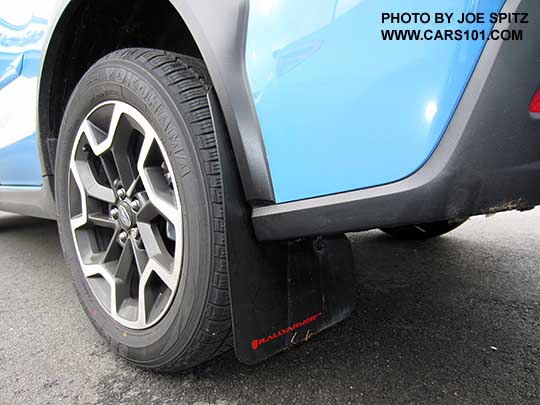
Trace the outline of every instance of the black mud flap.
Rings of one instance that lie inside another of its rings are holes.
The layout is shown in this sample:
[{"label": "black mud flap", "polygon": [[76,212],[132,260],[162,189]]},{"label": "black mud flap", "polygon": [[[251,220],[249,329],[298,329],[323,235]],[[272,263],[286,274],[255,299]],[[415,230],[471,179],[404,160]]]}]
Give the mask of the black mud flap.
[{"label": "black mud flap", "polygon": [[[235,236],[229,245],[230,281],[232,301],[235,345],[237,356],[240,361],[247,364],[254,364],[296,344],[306,341],[319,332],[345,319],[353,311],[355,284],[352,271],[353,265],[350,243],[344,235],[339,237],[308,239],[292,242],[275,243],[270,245],[261,245],[254,243],[234,244],[239,242]],[[245,229],[236,229],[236,233],[250,233]]]},{"label": "black mud flap", "polygon": [[[235,347],[238,359],[245,364],[255,364],[283,350],[307,340],[317,333],[345,319],[354,310],[355,285],[352,254],[349,240],[343,235],[328,237],[308,238],[295,241],[269,242],[261,243],[256,240],[251,221],[251,210],[246,202],[230,143],[215,95],[212,91],[210,97],[219,149],[224,193],[223,199],[225,210],[225,230],[228,260]],[[226,252],[215,252],[218,257],[223,256]]]}]

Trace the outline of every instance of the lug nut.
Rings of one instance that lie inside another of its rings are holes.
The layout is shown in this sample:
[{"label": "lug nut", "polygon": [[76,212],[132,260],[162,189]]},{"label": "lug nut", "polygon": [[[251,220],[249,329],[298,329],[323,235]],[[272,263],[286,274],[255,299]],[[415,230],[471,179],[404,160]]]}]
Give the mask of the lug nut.
[{"label": "lug nut", "polygon": [[121,232],[119,236],[119,241],[122,243],[126,243],[126,242],[128,238],[128,236],[126,232]]},{"label": "lug nut", "polygon": [[110,213],[112,218],[114,219],[118,219],[119,215],[119,210],[117,208],[113,208]]},{"label": "lug nut", "polygon": [[124,199],[126,196],[126,192],[123,188],[119,188],[117,192],[118,196],[120,199]]},{"label": "lug nut", "polygon": [[136,212],[140,210],[140,204],[138,200],[133,200],[131,204],[131,208]]},{"label": "lug nut", "polygon": [[138,228],[134,228],[130,230],[131,236],[134,240],[138,240],[140,236],[140,232],[139,232]]}]

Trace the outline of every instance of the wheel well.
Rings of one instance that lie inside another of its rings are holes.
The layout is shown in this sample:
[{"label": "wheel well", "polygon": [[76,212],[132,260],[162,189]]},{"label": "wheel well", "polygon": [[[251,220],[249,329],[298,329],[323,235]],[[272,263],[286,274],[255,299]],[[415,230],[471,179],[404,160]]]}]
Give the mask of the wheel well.
[{"label": "wheel well", "polygon": [[66,105],[76,85],[89,67],[103,56],[115,50],[131,47],[146,47],[172,51],[195,57],[201,58],[201,53],[185,22],[169,0],[145,0],[134,2],[130,0],[117,0],[113,2],[106,0],[73,0],[68,5],[59,21],[51,38],[45,59],[41,77],[39,97],[39,121],[40,141],[45,173],[49,175],[54,174],[54,167],[57,139]]}]

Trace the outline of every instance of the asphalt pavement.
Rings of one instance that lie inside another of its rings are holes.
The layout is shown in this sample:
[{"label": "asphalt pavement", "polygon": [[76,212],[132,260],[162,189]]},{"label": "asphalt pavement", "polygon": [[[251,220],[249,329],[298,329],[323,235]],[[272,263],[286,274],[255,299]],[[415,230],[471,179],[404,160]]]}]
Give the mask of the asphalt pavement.
[{"label": "asphalt pavement", "polygon": [[357,309],[351,318],[299,347],[281,354],[255,367],[240,365],[232,353],[190,371],[175,375],[159,375],[135,369],[111,353],[87,320],[79,305],[63,260],[55,223],[0,213],[0,404],[86,403],[127,404],[323,404],[448,403],[495,404],[540,403],[540,210],[526,213],[507,213],[488,218],[474,218],[453,233],[436,240],[421,242],[396,241],[378,231],[349,235],[353,243],[356,265]]}]

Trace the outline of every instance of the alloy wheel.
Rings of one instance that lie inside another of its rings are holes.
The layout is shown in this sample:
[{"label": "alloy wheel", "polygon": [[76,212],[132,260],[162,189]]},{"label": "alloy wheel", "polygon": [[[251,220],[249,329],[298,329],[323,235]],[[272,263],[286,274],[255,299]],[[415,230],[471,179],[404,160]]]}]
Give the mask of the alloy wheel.
[{"label": "alloy wheel", "polygon": [[166,313],[179,287],[181,277],[183,242],[182,212],[179,195],[173,172],[163,144],[147,119],[137,110],[124,102],[110,101],[99,105],[83,120],[74,143],[70,160],[69,201],[72,234],[80,264],[86,280],[100,305],[115,321],[130,329],[144,329],[155,325]]}]

